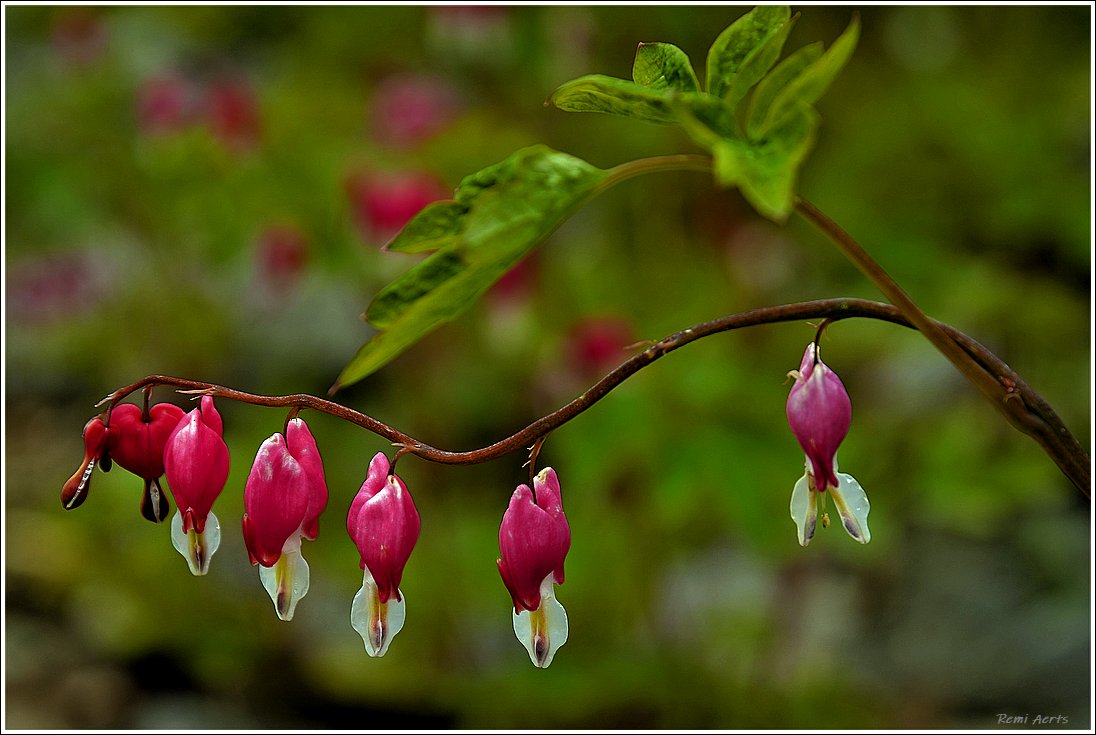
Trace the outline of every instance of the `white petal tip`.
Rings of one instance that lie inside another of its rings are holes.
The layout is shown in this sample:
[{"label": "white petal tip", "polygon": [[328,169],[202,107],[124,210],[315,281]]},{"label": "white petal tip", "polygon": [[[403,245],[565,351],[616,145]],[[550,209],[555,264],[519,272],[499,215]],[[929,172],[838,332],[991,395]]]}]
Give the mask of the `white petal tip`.
[{"label": "white petal tip", "polygon": [[309,568],[298,546],[296,550],[284,552],[273,567],[258,566],[260,579],[274,605],[276,613],[280,619],[287,622],[292,620],[297,603],[307,594],[309,587]]},{"label": "white petal tip", "polygon": [[380,602],[377,585],[367,568],[364,574],[363,585],[354,598],[351,613],[351,624],[363,639],[366,652],[372,657],[380,657],[385,655],[393,639],[400,631],[404,625],[406,614],[406,604],[401,590],[397,598],[391,598],[385,603]]},{"label": "white petal tip", "polygon": [[182,515],[178,510],[173,517],[171,525],[171,537],[174,548],[186,559],[190,572],[196,576],[204,576],[208,571],[211,558],[219,547],[221,534],[218,519],[211,511],[207,517],[204,531],[200,533],[192,528],[189,532],[183,533]]},{"label": "white petal tip", "polygon": [[533,664],[539,668],[547,668],[551,663],[557,650],[568,640],[568,622],[565,609],[554,596],[554,588],[550,574],[541,587],[541,603],[537,610],[531,611],[525,610],[513,613],[513,624],[515,635],[526,649]]},{"label": "white petal tip", "polygon": [[853,539],[863,544],[870,542],[871,536],[868,526],[868,515],[871,507],[865,492],[856,480],[852,476],[845,473],[837,473],[839,487],[830,489],[835,505],[841,517],[844,528]]},{"label": "white petal tip", "polygon": [[817,523],[817,502],[816,493],[810,489],[808,476],[805,475],[799,479],[794,487],[790,505],[790,515],[797,527],[797,537],[801,546],[806,547],[813,538]]}]

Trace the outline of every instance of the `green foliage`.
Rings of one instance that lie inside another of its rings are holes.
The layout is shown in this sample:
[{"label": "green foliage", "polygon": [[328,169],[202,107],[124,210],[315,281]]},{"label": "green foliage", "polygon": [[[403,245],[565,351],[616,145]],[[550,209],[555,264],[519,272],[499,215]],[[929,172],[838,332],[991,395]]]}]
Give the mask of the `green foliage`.
[{"label": "green foliage", "polygon": [[768,71],[778,56],[791,25],[789,20],[790,12],[787,6],[760,6],[742,16],[720,34],[710,48],[707,59],[707,85],[709,94],[727,99],[733,106]]},{"label": "green foliage", "polygon": [[827,51],[789,79],[787,83],[775,93],[775,98],[768,108],[761,124],[753,138],[762,139],[773,129],[783,124],[786,119],[795,115],[795,108],[803,106],[811,106],[824,94],[833,80],[850,58],[856,46],[859,35],[859,18],[854,16],[848,27]]},{"label": "green foliage", "polygon": [[[713,153],[716,182],[725,187],[737,187],[762,215],[781,222],[793,209],[798,170],[813,145],[819,117],[810,106],[821,96],[855,49],[859,26],[856,19],[825,54],[815,45],[800,50],[769,74],[796,19],[785,6],[759,6],[734,22],[713,42],[707,57],[707,92],[703,92],[686,53],[670,43],[640,43],[633,65],[632,81],[594,74],[580,77],[555,89],[548,102],[565,111],[602,112],[653,122],[681,124],[695,140]],[[409,253],[437,251],[379,292],[364,316],[378,330],[342,371],[331,392],[360,380],[380,368],[439,325],[460,315],[512,266],[594,192],[594,186],[606,174],[571,156],[537,146],[518,151],[505,161],[464,179],[453,200],[432,204],[419,213],[388,246],[388,250]],[[750,136],[743,135],[736,109],[755,84],[759,88],[748,114]]]},{"label": "green foliage", "polygon": [[698,92],[700,87],[687,55],[679,47],[666,43],[641,43],[638,47],[633,67],[633,79],[637,84],[657,90],[675,90],[685,92]]},{"label": "green foliage", "polygon": [[786,216],[793,205],[795,183],[798,169],[812,147],[818,122],[817,114],[809,107],[796,107],[770,135],[754,144],[747,144],[735,139],[721,139],[713,147],[715,178],[724,187],[737,186],[760,213],[772,219],[780,219]]},{"label": "green foliage", "polygon": [[388,247],[401,252],[436,251],[382,290],[369,306],[364,317],[380,330],[361,348],[341,373],[331,392],[358,381],[384,365],[437,326],[462,314],[476,299],[594,192],[595,185],[604,178],[605,172],[567,154],[539,145],[519,150],[505,160],[464,178],[453,201],[435,203],[418,214]]},{"label": "green foliage", "polygon": [[[796,18],[786,6],[759,6],[736,20],[717,37],[707,55],[707,92],[700,91],[686,54],[672,44],[641,44],[633,67],[633,82],[592,74],[564,84],[551,95],[549,102],[566,111],[610,113],[652,122],[681,124],[694,140],[714,154],[716,181],[723,187],[737,186],[759,213],[778,222],[786,219],[794,206],[798,170],[813,145],[818,118],[812,107],[850,58],[860,34],[857,16],[825,54],[818,43],[799,49],[773,70]],[[739,117],[739,106],[756,86],[744,116],[745,133]]]},{"label": "green foliage", "polygon": [[547,101],[561,110],[572,112],[599,112],[624,116],[655,123],[674,123],[675,118],[670,109],[668,88],[649,88],[636,83],[602,75],[587,75],[566,83],[555,90]]}]

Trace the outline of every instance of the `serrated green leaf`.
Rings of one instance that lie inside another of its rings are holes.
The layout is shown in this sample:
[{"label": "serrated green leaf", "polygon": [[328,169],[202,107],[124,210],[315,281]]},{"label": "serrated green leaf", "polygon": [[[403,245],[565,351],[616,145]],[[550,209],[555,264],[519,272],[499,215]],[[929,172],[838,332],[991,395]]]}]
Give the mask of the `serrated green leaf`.
[{"label": "serrated green leaf", "polygon": [[[417,248],[428,242],[446,242],[442,247],[382,290],[367,309],[366,317],[379,331],[362,347],[343,370],[331,392],[356,382],[383,366],[436,327],[464,312],[503,274],[550,233],[577,207],[593,194],[606,172],[570,155],[539,145],[519,150],[501,162],[465,178],[458,189],[454,202],[441,203],[449,212],[436,215],[445,226],[439,239],[407,239],[408,247]],[[421,231],[430,232],[428,215]],[[453,219],[448,218],[457,214],[454,204],[464,209]]]},{"label": "serrated green leaf", "polygon": [[714,96],[723,97],[730,91],[736,76],[751,53],[763,45],[785,25],[791,14],[788,6],[758,6],[736,20],[720,34],[710,48],[707,58],[707,91]]},{"label": "serrated green leaf", "polygon": [[547,101],[561,110],[572,112],[599,112],[624,116],[659,123],[673,123],[673,116],[669,107],[668,96],[657,90],[639,85],[633,82],[603,75],[594,74],[581,77],[566,83],[555,90]]},{"label": "serrated green leaf", "polygon": [[635,83],[659,91],[699,92],[699,83],[687,55],[677,46],[667,43],[641,43],[637,49],[632,75]]},{"label": "serrated green leaf", "polygon": [[803,104],[786,117],[785,121],[762,142],[751,144],[743,141],[727,140],[720,141],[712,148],[716,181],[723,186],[738,186],[745,197],[759,213],[778,222],[784,221],[793,209],[795,200],[795,187],[799,167],[813,145],[818,122],[817,112]]},{"label": "serrated green leaf", "polygon": [[854,15],[848,27],[822,56],[804,69],[777,93],[757,134],[759,138],[765,136],[769,130],[782,125],[785,117],[797,114],[795,110],[800,107],[813,105],[825,92],[834,79],[850,58],[857,44],[860,25],[858,16]]},{"label": "serrated green leaf", "polygon": [[459,238],[463,225],[463,217],[468,208],[455,200],[436,202],[428,205],[415,215],[384,248],[389,251],[409,253],[418,253],[439,249],[454,242]]},{"label": "serrated green leaf", "polygon": [[777,94],[793,79],[823,55],[823,45],[820,41],[799,49],[782,61],[766,76],[758,84],[751,98],[747,113],[747,134],[752,140],[761,137],[765,118]]},{"label": "serrated green leaf", "polygon": [[779,57],[787,37],[799,16],[798,12],[749,53],[742,62],[727,91],[723,96],[732,108],[736,107],[754,85],[758,83],[774,65]]}]

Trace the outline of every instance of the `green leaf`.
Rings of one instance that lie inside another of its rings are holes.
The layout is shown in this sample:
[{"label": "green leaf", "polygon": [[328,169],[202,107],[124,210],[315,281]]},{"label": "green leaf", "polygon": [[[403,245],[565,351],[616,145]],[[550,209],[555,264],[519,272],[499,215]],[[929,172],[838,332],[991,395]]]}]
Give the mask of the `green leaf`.
[{"label": "green leaf", "polygon": [[464,178],[453,201],[438,203],[425,209],[407,225],[410,235],[399,234],[394,241],[404,252],[421,251],[437,245],[439,249],[380,291],[367,310],[366,319],[380,330],[362,347],[343,370],[330,393],[360,380],[383,366],[435,328],[465,311],[503,274],[550,233],[577,207],[592,195],[606,172],[570,155],[539,145],[519,150],[501,162]]},{"label": "green leaf", "polygon": [[701,88],[687,55],[677,46],[667,43],[640,43],[637,49],[632,75],[635,83],[655,90],[666,91],[697,92]]},{"label": "green leaf", "polygon": [[798,12],[767,38],[763,43],[752,50],[742,62],[727,91],[723,96],[733,109],[746,96],[750,89],[760,81],[773,66],[779,57],[788,35],[799,16]]},{"label": "green leaf", "polygon": [[735,78],[751,53],[762,46],[786,24],[790,17],[790,9],[786,6],[758,6],[736,20],[720,34],[710,48],[707,59],[707,92],[718,97],[725,97],[732,87]]},{"label": "green leaf", "polygon": [[858,16],[854,15],[848,27],[822,56],[809,65],[783,87],[776,95],[757,133],[759,137],[766,135],[767,131],[783,124],[785,117],[797,115],[796,109],[804,105],[813,105],[825,92],[834,79],[850,58],[857,44],[860,25]]},{"label": "green leaf", "polygon": [[463,217],[468,208],[457,201],[448,200],[432,203],[421,210],[384,248],[389,251],[409,253],[418,253],[439,249],[458,240],[463,228]]},{"label": "green leaf", "polygon": [[735,130],[736,124],[733,109],[722,99],[702,92],[682,94],[672,99],[671,106],[677,120],[694,139],[700,145],[710,150],[718,139],[739,137]]},{"label": "green leaf", "polygon": [[594,74],[580,77],[562,85],[553,92],[547,102],[562,110],[572,112],[599,112],[624,116],[659,123],[672,123],[674,119],[669,106],[668,97],[660,91],[625,80],[607,76]]},{"label": "green leaf", "polygon": [[779,63],[757,86],[750,101],[747,113],[747,133],[750,138],[760,138],[763,131],[763,124],[775,97],[787,84],[809,66],[822,56],[823,45],[820,41],[801,48]]},{"label": "green leaf", "polygon": [[795,200],[795,186],[799,167],[813,145],[818,124],[818,114],[805,105],[801,105],[776,129],[764,140],[755,144],[732,140],[720,140],[713,148],[715,175],[718,183],[724,186],[738,186],[745,197],[760,214],[779,222],[784,221],[793,209]]}]

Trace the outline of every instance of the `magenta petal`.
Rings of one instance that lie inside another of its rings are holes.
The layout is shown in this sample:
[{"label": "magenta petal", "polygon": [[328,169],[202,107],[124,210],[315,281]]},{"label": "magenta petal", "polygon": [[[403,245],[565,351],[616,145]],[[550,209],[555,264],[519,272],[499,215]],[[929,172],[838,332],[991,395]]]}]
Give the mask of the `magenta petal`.
[{"label": "magenta petal", "polygon": [[811,462],[815,488],[820,491],[838,484],[833,468],[834,458],[839,446],[847,434],[851,423],[851,402],[839,377],[817,356],[815,343],[811,343],[806,349],[798,376],[789,394],[786,409],[789,425],[797,440]]},{"label": "magenta petal", "polygon": [[[184,520],[184,533],[193,528],[200,533],[204,531],[206,517],[227,480],[229,469],[229,454],[220,432],[221,426],[220,419],[209,396],[203,396],[202,409],[195,409],[184,416],[168,438],[164,452],[164,466],[169,488]],[[206,420],[213,420],[215,428],[207,425]]]},{"label": "magenta petal", "polygon": [[288,538],[299,531],[309,510],[310,496],[310,478],[301,465],[286,448],[285,438],[280,434],[274,434],[262,444],[257,454],[245,487],[244,504],[249,527],[245,533],[249,555],[264,566],[272,566],[279,558]]},{"label": "magenta petal", "polygon": [[419,536],[420,520],[410,494],[399,476],[387,475],[389,464],[383,453],[378,453],[371,462],[367,477],[352,504],[347,519],[347,528],[361,555],[361,568],[369,570],[377,585],[380,602],[385,603],[392,597],[400,600],[399,586],[404,568]]},{"label": "magenta petal", "polygon": [[214,405],[212,396],[207,395],[203,395],[200,402],[200,409],[203,422],[214,431],[219,436],[223,436],[223,425],[221,417]]},{"label": "magenta petal", "polygon": [[164,474],[163,455],[166,441],[184,415],[182,409],[171,404],[162,403],[152,406],[149,412],[149,421],[145,422],[142,410],[135,404],[122,404],[115,407],[110,415],[111,441],[111,458],[120,466],[147,481],[157,479]]},{"label": "magenta petal", "polygon": [[286,445],[289,452],[301,466],[309,481],[309,504],[302,526],[304,537],[314,540],[318,534],[318,519],[326,507],[328,496],[322,460],[314,438],[304,421],[299,418],[295,418],[288,423],[286,434]]},{"label": "magenta petal", "polygon": [[564,574],[564,561],[570,545],[570,531],[563,511],[559,484],[554,472],[550,468],[541,472],[534,480],[537,492],[536,502],[528,485],[521,485],[515,490],[500,527],[499,538],[501,557],[498,562],[500,573],[514,603],[515,611],[535,610],[539,607],[541,598],[541,584],[546,577],[553,575],[557,583],[562,583]]}]

